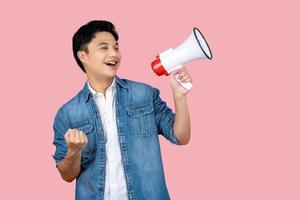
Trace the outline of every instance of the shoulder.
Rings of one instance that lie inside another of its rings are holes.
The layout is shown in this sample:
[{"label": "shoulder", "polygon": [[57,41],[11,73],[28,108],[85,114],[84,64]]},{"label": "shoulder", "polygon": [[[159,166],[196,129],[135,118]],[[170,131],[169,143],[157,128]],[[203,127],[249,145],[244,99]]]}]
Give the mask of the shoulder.
[{"label": "shoulder", "polygon": [[65,117],[68,116],[70,112],[76,112],[77,109],[80,109],[81,106],[79,105],[82,105],[84,100],[83,99],[82,94],[82,90],[81,90],[74,96],[66,102],[64,103],[58,108],[56,116],[61,116]]},{"label": "shoulder", "polygon": [[126,79],[120,79],[123,81],[128,85],[130,90],[133,92],[141,93],[145,92],[148,93],[152,93],[156,91],[154,90],[158,90],[158,89],[147,83],[137,81]]}]

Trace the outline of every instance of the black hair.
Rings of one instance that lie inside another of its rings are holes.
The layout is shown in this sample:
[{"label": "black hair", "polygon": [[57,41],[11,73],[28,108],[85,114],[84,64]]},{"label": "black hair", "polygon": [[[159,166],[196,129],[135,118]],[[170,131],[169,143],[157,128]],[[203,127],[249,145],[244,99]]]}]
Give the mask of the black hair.
[{"label": "black hair", "polygon": [[88,54],[88,50],[87,46],[90,41],[95,37],[96,33],[101,32],[108,32],[112,34],[116,41],[119,39],[118,34],[115,29],[115,27],[112,22],[101,20],[93,20],[95,21],[91,21],[84,25],[80,27],[74,35],[72,39],[73,54],[77,63],[83,72],[87,73],[86,72],[82,63],[78,57],[77,54],[78,51],[84,51]]}]

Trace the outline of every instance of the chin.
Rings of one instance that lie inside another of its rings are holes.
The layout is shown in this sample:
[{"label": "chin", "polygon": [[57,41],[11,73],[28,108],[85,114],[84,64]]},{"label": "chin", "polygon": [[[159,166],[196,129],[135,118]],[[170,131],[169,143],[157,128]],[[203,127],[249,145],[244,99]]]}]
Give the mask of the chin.
[{"label": "chin", "polygon": [[[117,73],[109,73],[105,75],[104,76],[108,78],[113,78],[117,76]],[[102,75],[102,76],[103,76],[103,75]]]}]

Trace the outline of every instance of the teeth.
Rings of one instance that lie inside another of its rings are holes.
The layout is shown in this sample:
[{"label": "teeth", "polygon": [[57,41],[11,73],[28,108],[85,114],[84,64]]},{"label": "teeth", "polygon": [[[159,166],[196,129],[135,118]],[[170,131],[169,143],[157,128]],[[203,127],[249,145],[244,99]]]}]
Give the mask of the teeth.
[{"label": "teeth", "polygon": [[104,63],[109,64],[113,64],[113,65],[117,63],[116,61],[109,61]]}]

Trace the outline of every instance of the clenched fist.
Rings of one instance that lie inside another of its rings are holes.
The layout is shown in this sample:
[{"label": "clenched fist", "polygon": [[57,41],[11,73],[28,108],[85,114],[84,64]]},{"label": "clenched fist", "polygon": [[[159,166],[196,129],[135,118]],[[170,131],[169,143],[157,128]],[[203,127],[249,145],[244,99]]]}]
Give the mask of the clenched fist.
[{"label": "clenched fist", "polygon": [[74,152],[81,152],[81,150],[85,147],[88,142],[88,139],[85,133],[76,129],[68,129],[64,136],[66,142],[68,146],[68,150]]}]

